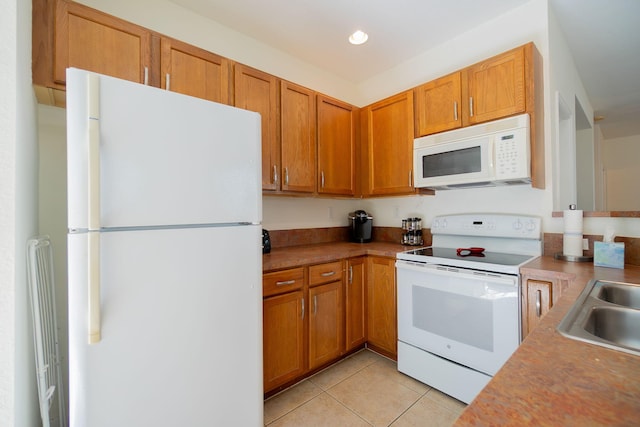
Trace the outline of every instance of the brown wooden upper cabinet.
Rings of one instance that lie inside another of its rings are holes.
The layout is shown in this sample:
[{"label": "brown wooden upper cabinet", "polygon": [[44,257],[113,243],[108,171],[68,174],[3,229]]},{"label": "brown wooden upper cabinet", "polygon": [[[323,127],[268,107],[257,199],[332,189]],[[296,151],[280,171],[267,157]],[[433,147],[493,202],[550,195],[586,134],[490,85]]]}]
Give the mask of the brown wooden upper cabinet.
[{"label": "brown wooden upper cabinet", "polygon": [[467,87],[465,99],[469,104],[464,106],[467,112],[464,116],[466,120],[465,125],[471,125],[525,112],[526,107],[525,60],[525,47],[523,46],[496,56],[467,68],[464,72]]},{"label": "brown wooden upper cabinet", "polygon": [[235,99],[234,103],[236,107],[260,113],[261,117],[262,153],[262,190],[279,190],[280,182],[280,145],[278,139],[278,113],[277,109],[278,91],[278,79],[274,76],[241,64],[234,64],[234,89]]},{"label": "brown wooden upper cabinet", "polygon": [[188,95],[209,100],[215,102],[229,104],[229,60],[200,48],[166,37],[161,37],[161,88]]},{"label": "brown wooden upper cabinet", "polygon": [[363,140],[362,155],[363,160],[362,170],[363,192],[364,196],[371,196],[414,193],[413,180],[413,139],[414,135],[413,124],[413,91],[406,91],[365,107],[362,111]]},{"label": "brown wooden upper cabinet", "polygon": [[536,86],[541,86],[541,82],[535,80],[541,78],[541,72],[534,70],[539,64],[539,56],[533,43],[529,43],[451,74],[419,86],[415,90],[415,136],[418,137],[527,112],[531,115],[535,113],[536,97],[542,96],[535,93]]},{"label": "brown wooden upper cabinet", "polygon": [[140,83],[150,82],[151,74],[151,31],[74,2],[63,0],[33,0],[33,83],[46,87],[63,89],[66,81],[66,68],[75,67]]},{"label": "brown wooden upper cabinet", "polygon": [[417,87],[414,92],[415,100],[415,133],[416,137],[427,135],[457,128],[462,127],[461,96],[461,73],[458,72],[442,77]]},{"label": "brown wooden upper cabinet", "polygon": [[316,189],[316,115],[315,92],[301,86],[285,81],[281,81],[280,93],[281,97],[281,187],[283,191],[309,193],[314,193]]},{"label": "brown wooden upper cabinet", "polygon": [[317,191],[321,194],[328,194],[350,196],[355,195],[355,184],[356,170],[355,166],[356,132],[356,110],[352,105],[318,94],[317,99],[317,131],[318,175]]},{"label": "brown wooden upper cabinet", "polygon": [[[185,94],[223,103],[229,103],[229,60],[199,48],[168,38],[144,28],[72,1],[64,0],[33,0],[33,85],[56,90],[65,90],[66,68],[75,67],[135,82],[160,87]],[[64,106],[64,96],[54,96],[46,91],[35,90],[40,102]],[[47,95],[55,100],[46,99]]]}]

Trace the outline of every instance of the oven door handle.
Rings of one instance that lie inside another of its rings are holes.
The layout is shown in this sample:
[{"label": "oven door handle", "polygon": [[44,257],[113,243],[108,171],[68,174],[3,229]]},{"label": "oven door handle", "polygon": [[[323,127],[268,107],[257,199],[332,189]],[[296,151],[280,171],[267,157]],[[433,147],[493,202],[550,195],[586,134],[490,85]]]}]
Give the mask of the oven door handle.
[{"label": "oven door handle", "polygon": [[408,270],[424,274],[430,274],[444,276],[464,278],[475,280],[487,280],[493,283],[505,285],[518,286],[518,281],[517,276],[486,272],[455,267],[451,267],[400,260],[396,261],[396,268]]}]

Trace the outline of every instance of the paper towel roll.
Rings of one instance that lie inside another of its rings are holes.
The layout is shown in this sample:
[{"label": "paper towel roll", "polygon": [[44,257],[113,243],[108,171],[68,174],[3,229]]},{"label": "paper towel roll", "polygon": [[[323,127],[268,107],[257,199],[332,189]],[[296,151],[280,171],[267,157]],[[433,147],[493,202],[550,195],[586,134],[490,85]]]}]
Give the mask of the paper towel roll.
[{"label": "paper towel roll", "polygon": [[563,254],[567,256],[583,256],[582,242],[583,240],[583,211],[575,209],[575,205],[571,205],[569,210],[563,211],[564,223],[563,248]]},{"label": "paper towel roll", "polygon": [[564,234],[568,233],[573,234],[577,233],[582,234],[583,230],[583,210],[570,209],[572,210],[565,210],[563,214],[564,220]]},{"label": "paper towel roll", "polygon": [[566,256],[583,256],[582,242],[583,238],[582,234],[568,234],[566,232],[563,236],[563,254]]}]

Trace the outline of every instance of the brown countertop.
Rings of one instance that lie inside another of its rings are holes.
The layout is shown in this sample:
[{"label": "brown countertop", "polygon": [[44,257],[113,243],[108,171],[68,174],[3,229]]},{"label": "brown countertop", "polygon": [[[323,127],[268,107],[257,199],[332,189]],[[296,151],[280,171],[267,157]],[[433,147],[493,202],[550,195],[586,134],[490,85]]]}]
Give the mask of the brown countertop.
[{"label": "brown countertop", "polygon": [[526,338],[514,354],[486,387],[465,410],[454,425],[459,426],[504,426],[508,425],[563,426],[623,426],[640,425],[640,357],[573,340],[560,335],[555,329],[591,278],[640,283],[640,267],[628,266],[624,269],[615,269],[596,267],[589,263],[576,263],[557,261],[550,257],[543,257],[526,265],[521,271],[526,274],[543,270],[560,272],[573,280],[569,288],[539,324]]},{"label": "brown countertop", "polygon": [[361,243],[339,242],[288,247],[280,248],[275,248],[268,254],[263,254],[263,272],[273,271],[305,265],[310,265],[365,255],[374,255],[395,258],[396,253],[411,249],[412,247],[393,243],[375,242],[359,244]]}]

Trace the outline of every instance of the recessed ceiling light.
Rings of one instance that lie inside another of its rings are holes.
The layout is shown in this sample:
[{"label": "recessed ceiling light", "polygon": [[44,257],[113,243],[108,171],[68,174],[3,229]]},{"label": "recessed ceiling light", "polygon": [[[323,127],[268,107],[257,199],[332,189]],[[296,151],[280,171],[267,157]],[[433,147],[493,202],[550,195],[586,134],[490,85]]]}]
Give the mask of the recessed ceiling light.
[{"label": "recessed ceiling light", "polygon": [[368,35],[364,32],[360,30],[356,30],[353,34],[349,36],[349,41],[351,44],[358,45],[365,43],[368,39]]}]

